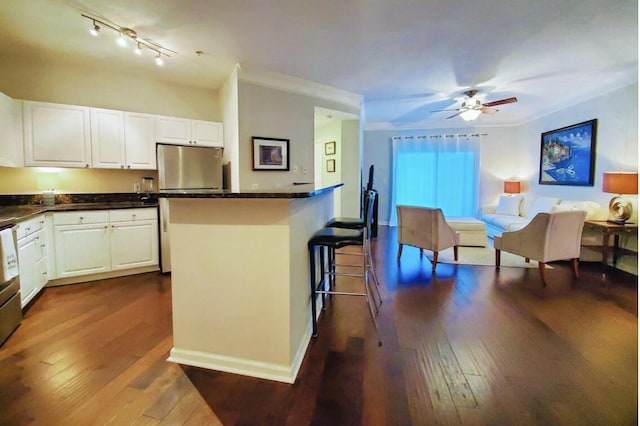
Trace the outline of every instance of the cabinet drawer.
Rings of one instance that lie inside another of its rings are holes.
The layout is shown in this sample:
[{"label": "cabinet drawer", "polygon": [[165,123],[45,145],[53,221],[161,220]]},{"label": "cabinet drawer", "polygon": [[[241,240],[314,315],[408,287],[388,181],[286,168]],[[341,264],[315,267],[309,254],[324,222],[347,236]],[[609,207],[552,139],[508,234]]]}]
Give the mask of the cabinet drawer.
[{"label": "cabinet drawer", "polygon": [[44,220],[44,215],[40,215],[33,218],[23,221],[19,222],[16,226],[16,238],[19,240],[36,232],[44,228],[45,218]]},{"label": "cabinet drawer", "polygon": [[157,220],[157,210],[154,206],[153,208],[142,208],[126,209],[110,210],[110,221],[113,222],[131,221],[144,220]]},{"label": "cabinet drawer", "polygon": [[109,223],[109,212],[105,210],[103,211],[84,211],[68,212],[54,213],[53,220],[54,225],[71,225],[99,223]]}]

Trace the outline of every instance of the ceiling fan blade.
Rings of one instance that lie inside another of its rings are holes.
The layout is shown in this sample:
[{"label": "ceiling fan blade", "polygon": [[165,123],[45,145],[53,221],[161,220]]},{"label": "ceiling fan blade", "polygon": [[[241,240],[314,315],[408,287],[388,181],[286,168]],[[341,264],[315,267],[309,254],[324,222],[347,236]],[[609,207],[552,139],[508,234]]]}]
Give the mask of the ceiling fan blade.
[{"label": "ceiling fan blade", "polygon": [[496,109],[490,108],[485,107],[482,107],[481,109],[482,113],[487,114],[494,114],[500,110]]},{"label": "ceiling fan blade", "polygon": [[452,111],[458,111],[461,109],[444,109],[440,110],[433,110],[429,112],[435,112]]},{"label": "ceiling fan blade", "polygon": [[450,119],[458,116],[461,114],[462,114],[463,111],[461,111],[457,112],[457,113],[446,118],[446,119]]},{"label": "ceiling fan blade", "polygon": [[518,101],[516,97],[510,97],[512,98],[507,98],[500,100],[489,102],[483,104],[484,107],[489,107],[506,104],[513,103]]}]

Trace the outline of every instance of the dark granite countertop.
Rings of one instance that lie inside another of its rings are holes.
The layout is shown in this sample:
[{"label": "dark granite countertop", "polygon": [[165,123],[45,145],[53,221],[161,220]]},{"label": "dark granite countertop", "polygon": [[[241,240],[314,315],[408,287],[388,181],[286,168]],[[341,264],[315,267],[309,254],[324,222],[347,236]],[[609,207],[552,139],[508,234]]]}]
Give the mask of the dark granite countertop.
[{"label": "dark granite countertop", "polygon": [[240,192],[233,192],[229,190],[205,189],[165,190],[161,190],[153,195],[159,198],[223,198],[246,199],[279,199],[310,198],[331,191],[344,185],[341,183],[339,184],[317,189],[312,184],[298,185],[275,189],[267,191],[263,190],[244,190]]},{"label": "dark granite countertop", "polygon": [[50,212],[75,211],[80,210],[95,210],[118,209],[157,207],[158,203],[154,201],[143,203],[139,201],[130,201],[128,202],[116,202],[78,203],[58,204],[49,206],[45,205],[28,205],[0,206],[0,223],[14,221],[16,222],[28,219],[39,214]]}]

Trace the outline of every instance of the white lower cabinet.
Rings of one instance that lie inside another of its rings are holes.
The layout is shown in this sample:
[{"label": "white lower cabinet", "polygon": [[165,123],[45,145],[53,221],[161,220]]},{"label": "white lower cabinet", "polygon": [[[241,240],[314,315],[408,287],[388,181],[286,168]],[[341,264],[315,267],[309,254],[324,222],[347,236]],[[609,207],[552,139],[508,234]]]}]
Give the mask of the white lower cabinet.
[{"label": "white lower cabinet", "polygon": [[157,211],[154,207],[133,209],[69,212],[54,213],[54,228],[56,248],[57,279],[158,265],[158,244]]},{"label": "white lower cabinet", "polygon": [[[109,244],[109,235],[108,222],[103,223],[70,225],[55,225],[57,277],[61,278],[105,272],[110,271]],[[54,215],[54,224],[58,214]]]},{"label": "white lower cabinet", "polygon": [[18,250],[18,257],[20,276],[21,303],[22,307],[26,306],[38,293],[46,284],[48,280],[47,245],[47,233],[45,227],[45,215],[43,214],[19,223],[18,222],[16,231]]},{"label": "white lower cabinet", "polygon": [[157,213],[156,209],[126,209],[124,210],[114,210],[110,211],[111,231],[110,240],[111,266],[112,270],[118,270],[158,265],[159,261],[158,232]]}]

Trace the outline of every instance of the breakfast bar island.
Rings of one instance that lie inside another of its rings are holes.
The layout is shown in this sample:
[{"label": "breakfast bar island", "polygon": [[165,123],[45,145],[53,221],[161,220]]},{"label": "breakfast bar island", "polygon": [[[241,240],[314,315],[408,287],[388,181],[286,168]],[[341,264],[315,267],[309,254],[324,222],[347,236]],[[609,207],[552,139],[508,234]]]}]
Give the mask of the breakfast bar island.
[{"label": "breakfast bar island", "polygon": [[173,346],[168,360],[182,364],[290,383],[294,382],[311,337],[309,269],[307,242],[314,232],[324,226],[333,214],[333,190],[341,185],[318,189],[306,185],[266,192],[253,191],[239,192],[204,190],[159,191],[158,196],[169,200],[172,274]]}]

